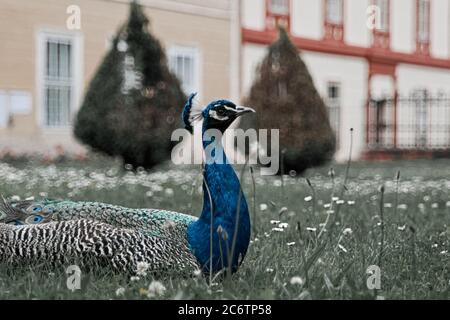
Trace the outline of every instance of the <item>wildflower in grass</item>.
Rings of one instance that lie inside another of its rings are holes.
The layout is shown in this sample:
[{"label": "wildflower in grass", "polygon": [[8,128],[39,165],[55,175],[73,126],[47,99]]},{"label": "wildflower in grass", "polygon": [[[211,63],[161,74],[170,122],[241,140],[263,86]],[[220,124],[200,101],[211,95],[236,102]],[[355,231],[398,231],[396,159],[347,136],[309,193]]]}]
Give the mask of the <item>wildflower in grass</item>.
[{"label": "wildflower in grass", "polygon": [[420,203],[419,202],[418,207],[422,214],[423,213],[425,212],[425,204],[424,203]]},{"label": "wildflower in grass", "polygon": [[327,203],[323,205],[325,209],[326,208],[330,208],[331,206],[331,204],[329,203]]},{"label": "wildflower in grass", "polygon": [[173,196],[174,194],[174,192],[172,188],[166,188],[165,190],[165,194],[168,196]]},{"label": "wildflower in grass", "polygon": [[450,201],[447,201],[446,203],[446,207],[450,207]]},{"label": "wildflower in grass", "polygon": [[270,268],[266,268],[266,272],[269,273],[271,273],[275,270],[271,268]]},{"label": "wildflower in grass", "polygon": [[289,242],[288,241],[287,246],[294,246],[295,244],[295,242]]},{"label": "wildflower in grass", "polygon": [[344,200],[338,200],[337,199],[336,204],[340,204],[339,205],[346,203],[345,202]]},{"label": "wildflower in grass", "polygon": [[406,225],[402,225],[404,226],[398,226],[397,230],[398,228],[398,230],[403,231],[406,229]]},{"label": "wildflower in grass", "polygon": [[339,197],[332,197],[332,201],[338,201],[339,199]]},{"label": "wildflower in grass", "polygon": [[140,277],[136,276],[131,276],[130,279],[131,282],[136,282],[140,280]]},{"label": "wildflower in grass", "polygon": [[270,234],[266,232],[264,234],[266,238],[270,237]]},{"label": "wildflower in grass", "polygon": [[115,295],[118,296],[116,297],[123,296],[125,292],[125,288],[121,287],[119,288],[115,291]]},{"label": "wildflower in grass", "polygon": [[423,197],[423,199],[426,203],[427,202],[431,200],[431,197],[427,195]]},{"label": "wildflower in grass", "polygon": [[275,187],[280,187],[282,184],[283,183],[279,180],[275,180],[274,179],[273,184]]},{"label": "wildflower in grass", "polygon": [[355,203],[355,201],[351,200],[347,201],[347,204],[350,205],[354,205]]},{"label": "wildflower in grass", "polygon": [[14,195],[11,197],[11,201],[14,201],[12,202],[16,201],[20,201],[21,197],[20,199],[20,196],[16,195]]},{"label": "wildflower in grass", "polygon": [[403,210],[407,210],[408,208],[409,207],[405,204],[400,204],[396,207],[399,209]]},{"label": "wildflower in grass", "polygon": [[148,292],[147,295],[150,299],[151,298],[164,295],[166,288],[161,282],[155,280],[151,282],[148,288]]},{"label": "wildflower in grass", "polygon": [[351,228],[346,228],[343,230],[343,234],[346,235],[351,235],[353,232]]},{"label": "wildflower in grass", "polygon": [[306,202],[310,202],[312,200],[312,196],[308,196],[304,198],[305,203]]},{"label": "wildflower in grass", "polygon": [[286,229],[287,228],[289,224],[287,223],[281,223],[277,226],[282,229]]},{"label": "wildflower in grass", "polygon": [[448,250],[443,250],[445,251],[441,251],[440,254],[443,255],[447,254],[448,252]]},{"label": "wildflower in grass", "polygon": [[144,276],[144,278],[147,274],[147,271],[149,267],[149,264],[145,262],[138,262],[137,264],[137,268],[136,275],[140,276]]},{"label": "wildflower in grass", "polygon": [[40,192],[39,194],[40,196],[45,198],[48,197],[48,193],[46,192]]},{"label": "wildflower in grass", "polygon": [[326,213],[329,214],[333,214],[336,212],[333,210],[327,210]]},{"label": "wildflower in grass", "polygon": [[268,208],[267,204],[263,203],[261,203],[259,207],[260,209],[260,211],[266,211]]},{"label": "wildflower in grass", "polygon": [[387,208],[391,208],[392,206],[392,204],[390,203],[384,203],[384,207]]},{"label": "wildflower in grass", "polygon": [[345,247],[340,244],[338,244],[338,246],[343,252],[347,253],[348,251]]},{"label": "wildflower in grass", "polygon": [[279,224],[281,222],[278,220],[270,220],[270,224],[275,225]]},{"label": "wildflower in grass", "polygon": [[277,232],[282,232],[285,230],[282,228],[273,228],[270,230]]},{"label": "wildflower in grass", "polygon": [[435,209],[439,208],[439,204],[438,203],[434,203],[430,206],[434,209]]},{"label": "wildflower in grass", "polygon": [[306,230],[312,232],[316,232],[317,230],[317,228],[309,227],[307,227]]},{"label": "wildflower in grass", "polygon": [[153,195],[153,191],[147,191],[146,194],[147,197],[152,197]]},{"label": "wildflower in grass", "polygon": [[290,279],[290,284],[293,285],[303,285],[304,283],[304,282],[303,278],[302,278],[298,276],[295,276]]},{"label": "wildflower in grass", "polygon": [[438,244],[436,243],[432,245],[432,248],[437,248],[438,246]]},{"label": "wildflower in grass", "polygon": [[259,238],[255,238],[254,241],[254,242],[258,242],[259,240]]}]

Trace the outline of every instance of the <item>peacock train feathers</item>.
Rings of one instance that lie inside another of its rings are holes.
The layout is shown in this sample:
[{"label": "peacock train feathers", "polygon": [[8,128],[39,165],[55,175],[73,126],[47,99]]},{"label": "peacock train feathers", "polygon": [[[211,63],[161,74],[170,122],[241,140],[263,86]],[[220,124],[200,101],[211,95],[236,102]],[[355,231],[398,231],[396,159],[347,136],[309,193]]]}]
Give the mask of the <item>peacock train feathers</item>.
[{"label": "peacock train feathers", "polygon": [[[198,268],[206,272],[218,272],[230,266],[235,272],[245,256],[250,241],[250,222],[246,200],[235,172],[228,161],[217,162],[205,160],[203,190],[203,209],[198,218],[190,215],[160,209],[134,209],[97,202],[81,202],[54,200],[0,201],[0,261],[33,264],[41,260],[54,264],[75,261],[84,266],[107,265],[118,271],[135,271],[139,262],[147,263],[151,272],[158,273],[189,273]],[[192,132],[193,122],[203,119],[203,147],[214,147],[216,154],[222,154],[222,159],[227,159],[220,139],[208,139],[208,129],[217,129],[223,132],[237,117],[254,110],[238,106],[227,100],[218,100],[212,102],[200,112],[192,109],[193,94],[189,98],[184,108],[182,117],[187,129]]]}]

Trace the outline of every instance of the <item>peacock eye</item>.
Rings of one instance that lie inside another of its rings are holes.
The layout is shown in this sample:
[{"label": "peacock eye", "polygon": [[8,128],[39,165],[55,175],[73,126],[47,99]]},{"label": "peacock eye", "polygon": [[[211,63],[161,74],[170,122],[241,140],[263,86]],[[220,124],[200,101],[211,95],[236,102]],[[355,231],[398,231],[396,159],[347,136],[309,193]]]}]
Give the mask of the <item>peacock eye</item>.
[{"label": "peacock eye", "polygon": [[219,116],[224,116],[226,112],[225,113],[225,109],[219,109],[216,111]]},{"label": "peacock eye", "polygon": [[34,215],[29,217],[24,221],[28,224],[35,224],[39,223],[44,219],[40,216],[38,215]]}]

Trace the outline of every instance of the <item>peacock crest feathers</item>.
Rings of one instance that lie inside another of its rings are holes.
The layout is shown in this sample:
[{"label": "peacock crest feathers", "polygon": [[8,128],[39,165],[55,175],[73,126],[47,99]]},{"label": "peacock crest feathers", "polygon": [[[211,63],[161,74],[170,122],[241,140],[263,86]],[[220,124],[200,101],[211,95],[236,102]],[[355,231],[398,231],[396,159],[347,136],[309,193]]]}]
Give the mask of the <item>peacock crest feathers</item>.
[{"label": "peacock crest feathers", "polygon": [[202,114],[201,110],[198,110],[198,108],[194,107],[194,99],[197,94],[198,93],[192,93],[189,97],[184,107],[182,115],[183,121],[185,125],[185,129],[187,129],[192,135],[193,133],[193,129],[194,123],[202,119]]}]

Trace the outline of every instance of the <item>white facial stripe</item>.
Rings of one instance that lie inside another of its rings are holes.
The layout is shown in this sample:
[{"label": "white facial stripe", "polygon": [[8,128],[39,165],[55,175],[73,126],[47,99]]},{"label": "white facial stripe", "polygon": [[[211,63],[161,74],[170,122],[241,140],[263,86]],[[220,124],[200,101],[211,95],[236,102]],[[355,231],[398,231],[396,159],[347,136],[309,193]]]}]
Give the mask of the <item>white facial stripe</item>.
[{"label": "white facial stripe", "polygon": [[237,112],[237,110],[231,107],[225,106],[224,107],[225,109],[229,111]]},{"label": "white facial stripe", "polygon": [[230,118],[227,116],[219,116],[215,110],[210,110],[209,112],[209,116],[217,120],[222,121],[228,120]]}]

